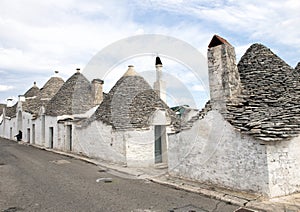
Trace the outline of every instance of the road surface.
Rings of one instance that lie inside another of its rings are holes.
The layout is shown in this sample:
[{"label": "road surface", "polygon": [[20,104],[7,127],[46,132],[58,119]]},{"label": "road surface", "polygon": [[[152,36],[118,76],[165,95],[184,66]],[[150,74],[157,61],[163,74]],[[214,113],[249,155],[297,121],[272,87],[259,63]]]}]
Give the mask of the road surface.
[{"label": "road surface", "polygon": [[[0,138],[0,211],[10,212],[17,211],[116,211],[132,211],[136,212],[149,211],[200,211],[198,212],[206,211],[229,212],[236,210],[238,206],[231,205],[220,201],[202,196],[201,195],[171,188],[144,180],[124,179],[99,170],[100,168],[94,165],[75,159],[25,145],[18,144],[15,142]],[[113,182],[95,182],[100,178],[111,178]]]}]

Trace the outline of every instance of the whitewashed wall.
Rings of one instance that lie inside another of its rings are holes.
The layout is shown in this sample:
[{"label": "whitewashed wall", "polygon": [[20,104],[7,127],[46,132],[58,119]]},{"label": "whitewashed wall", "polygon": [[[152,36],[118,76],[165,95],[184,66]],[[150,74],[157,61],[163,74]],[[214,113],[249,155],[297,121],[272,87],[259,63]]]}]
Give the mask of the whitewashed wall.
[{"label": "whitewashed wall", "polygon": [[[22,114],[22,134],[23,136],[22,141],[29,143],[31,143],[32,139],[32,115],[29,113],[23,111]],[[28,128],[30,132],[30,134],[28,134],[28,133]]]},{"label": "whitewashed wall", "polygon": [[111,127],[99,121],[94,121],[85,127],[79,127],[81,126],[74,127],[73,132],[73,152],[86,155],[90,157],[97,158],[102,160],[114,162],[124,164],[126,164],[125,148],[125,144],[123,138],[117,133],[113,133]]},{"label": "whitewashed wall", "polygon": [[267,147],[268,163],[269,173],[269,177],[270,195],[271,197],[287,195],[296,192],[300,192],[300,169],[299,171],[300,163],[300,138],[298,137],[288,141],[274,142],[270,142]]},{"label": "whitewashed wall", "polygon": [[43,117],[39,116],[34,120],[33,121],[34,125],[35,123],[35,145],[44,146],[44,144],[42,136],[42,118]]},{"label": "whitewashed wall", "polygon": [[[18,132],[16,126],[16,118],[13,118],[9,119],[5,118],[0,126],[0,129],[1,137],[9,139],[16,140],[15,135],[19,133]],[[12,131],[10,130],[11,128],[12,130]]]},{"label": "whitewashed wall", "polygon": [[127,165],[133,167],[142,167],[153,166],[154,164],[154,130],[152,126],[149,130],[140,130],[126,131],[122,133],[123,135],[123,139],[126,143],[126,153]]},{"label": "whitewashed wall", "polygon": [[50,146],[50,127],[53,127],[53,148],[56,148],[58,138],[59,130],[57,126],[57,117],[47,116],[45,116],[45,142],[44,146],[49,148]]},{"label": "whitewashed wall", "polygon": [[86,155],[90,157],[97,158],[102,160],[114,162],[123,164],[128,166],[135,167],[145,167],[154,165],[154,132],[153,127],[143,130],[137,130],[117,131],[112,129],[112,127],[105,124],[100,121],[94,121],[86,127],[73,126],[73,152]]},{"label": "whitewashed wall", "polygon": [[243,136],[230,125],[218,112],[213,110],[209,112],[204,119],[197,121],[191,129],[180,132],[182,133],[174,134],[169,136],[168,166],[170,175],[178,176],[212,184],[237,190],[250,191],[269,195],[268,178],[268,172],[266,146],[260,143],[248,136]]},{"label": "whitewashed wall", "polygon": [[57,138],[58,139],[54,140],[54,149],[62,150],[63,151],[67,151],[65,147],[65,127],[63,123],[57,123]]}]

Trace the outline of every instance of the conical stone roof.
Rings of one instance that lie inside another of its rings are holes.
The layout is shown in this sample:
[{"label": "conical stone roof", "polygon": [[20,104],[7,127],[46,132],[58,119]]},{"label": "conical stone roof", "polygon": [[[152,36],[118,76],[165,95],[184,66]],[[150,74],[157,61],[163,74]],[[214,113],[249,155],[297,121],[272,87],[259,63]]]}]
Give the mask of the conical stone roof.
[{"label": "conical stone roof", "polygon": [[235,127],[243,132],[247,133],[261,140],[271,141],[281,140],[299,135],[300,129],[300,93],[299,74],[268,48],[260,44],[253,44],[245,53],[238,64],[238,68],[242,85],[242,95],[232,101],[227,103],[227,107],[228,113],[225,115],[227,120]]},{"label": "conical stone roof", "polygon": [[173,122],[176,118],[175,113],[169,109],[169,108],[159,97],[156,93],[146,81],[143,77],[139,76],[134,70],[132,66],[129,66],[129,68],[125,74],[121,77],[107,95],[91,119],[94,120],[99,120],[111,126],[115,129],[123,130],[137,128],[144,128],[149,127],[149,119],[156,109],[165,109],[167,113],[171,118]]},{"label": "conical stone roof", "polygon": [[6,112],[5,113],[6,117],[12,117],[10,118],[15,117],[16,117],[17,105],[17,103],[16,103],[11,107],[6,107]]},{"label": "conical stone roof", "polygon": [[65,115],[80,114],[84,113],[93,107],[93,102],[92,87],[91,83],[80,73],[78,72],[73,75],[63,84],[59,90],[49,102],[46,107],[46,114],[53,116]]},{"label": "conical stone roof", "polygon": [[35,97],[40,93],[40,89],[37,87],[35,82],[34,81],[34,85],[24,94],[25,98]]},{"label": "conical stone roof", "polygon": [[42,100],[50,100],[58,91],[64,83],[64,80],[60,77],[51,77],[45,84],[41,89],[41,93],[40,98]]},{"label": "conical stone roof", "polygon": [[37,96],[33,99],[27,100],[22,104],[23,108],[23,110],[32,114],[38,114],[39,110],[41,107],[46,105],[50,100],[58,91],[64,83],[64,80],[60,77],[55,76],[50,78],[40,90]]}]

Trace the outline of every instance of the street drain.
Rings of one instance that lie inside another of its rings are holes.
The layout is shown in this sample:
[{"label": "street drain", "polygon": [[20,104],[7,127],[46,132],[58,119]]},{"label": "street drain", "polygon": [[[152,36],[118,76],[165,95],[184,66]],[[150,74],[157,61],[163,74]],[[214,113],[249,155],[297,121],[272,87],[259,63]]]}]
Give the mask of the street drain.
[{"label": "street drain", "polygon": [[188,212],[186,211],[191,212],[209,212],[207,211],[202,209],[195,206],[191,204],[181,207],[177,208],[172,208],[174,209],[169,210],[169,212]]},{"label": "street drain", "polygon": [[254,212],[256,211],[244,208],[240,208],[234,211],[237,212]]},{"label": "street drain", "polygon": [[107,183],[111,183],[112,182],[112,178],[98,178],[96,181],[97,183],[102,182]]},{"label": "street drain", "polygon": [[12,212],[23,211],[23,209],[19,207],[12,207],[8,208],[2,211],[5,212]]}]

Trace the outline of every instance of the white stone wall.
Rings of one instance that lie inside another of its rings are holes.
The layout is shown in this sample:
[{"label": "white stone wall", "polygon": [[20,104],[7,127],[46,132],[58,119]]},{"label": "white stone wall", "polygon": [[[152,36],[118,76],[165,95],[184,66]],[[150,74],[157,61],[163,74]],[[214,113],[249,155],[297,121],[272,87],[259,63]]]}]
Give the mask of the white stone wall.
[{"label": "white stone wall", "polygon": [[[29,143],[31,143],[32,139],[32,116],[31,114],[26,112],[22,112],[22,141]],[[30,134],[28,134],[28,133],[28,128],[30,132]]]},{"label": "white stone wall", "polygon": [[57,126],[57,134],[58,134],[57,138],[54,142],[54,148],[62,151],[67,151],[65,141],[66,137],[65,139],[66,134],[65,131],[65,124],[63,123],[58,123]]},{"label": "white stone wall", "polygon": [[42,145],[48,148],[50,147],[50,127],[53,127],[53,148],[55,149],[57,146],[58,135],[59,133],[57,125],[57,117],[47,116],[45,118],[45,143]]},{"label": "white stone wall", "polygon": [[126,131],[122,133],[123,135],[124,140],[126,143],[126,153],[127,165],[133,167],[142,167],[153,166],[154,164],[154,130],[152,126],[149,130],[140,130]]},{"label": "white stone wall", "polygon": [[43,146],[44,142],[43,144],[42,133],[42,118],[43,117],[39,116],[34,120],[33,121],[34,125],[35,123],[35,145]]},{"label": "white stone wall", "polygon": [[73,129],[73,152],[86,155],[95,158],[103,160],[127,165],[133,167],[145,167],[154,165],[154,127],[150,127],[149,129],[141,130],[137,130],[117,131],[112,129],[112,127],[105,124],[100,121],[94,121],[86,127],[74,126]]},{"label": "white stone wall", "polygon": [[86,155],[90,157],[97,158],[102,160],[114,162],[124,164],[126,164],[125,143],[122,137],[122,134],[114,133],[111,127],[99,121],[94,121],[85,127],[79,127],[81,126],[74,127],[73,132],[73,152]]},{"label": "white stone wall", "polygon": [[261,144],[255,140],[248,136],[243,136],[230,125],[216,110],[208,112],[204,119],[196,121],[192,128],[169,136],[168,166],[170,175],[178,176],[202,182],[214,184],[218,186],[231,188],[231,189],[248,191],[266,194],[269,194],[267,161],[266,146]]},{"label": "white stone wall", "polygon": [[[0,127],[1,137],[9,139],[16,140],[15,135],[18,134],[17,128],[16,125],[17,125],[16,122],[16,118],[13,118],[9,119],[5,118],[5,120],[4,118],[2,124],[0,124]],[[12,130],[12,131],[10,130],[11,128]]]},{"label": "white stone wall", "polygon": [[270,195],[271,197],[287,195],[296,192],[300,192],[300,173],[299,169],[300,165],[300,137],[298,137],[288,141],[270,142],[267,147],[268,163],[269,175],[269,179]]}]

